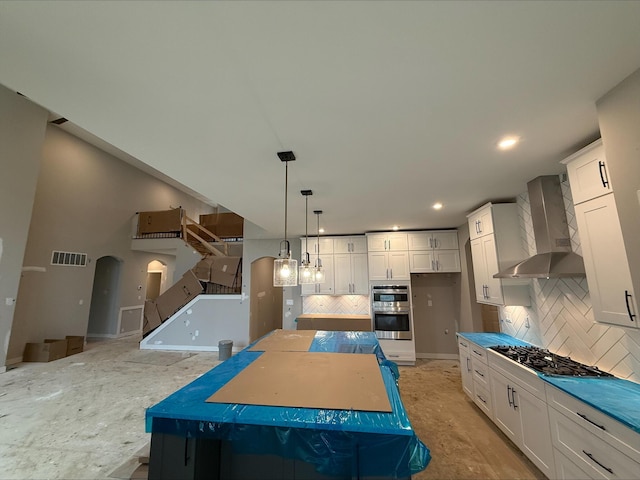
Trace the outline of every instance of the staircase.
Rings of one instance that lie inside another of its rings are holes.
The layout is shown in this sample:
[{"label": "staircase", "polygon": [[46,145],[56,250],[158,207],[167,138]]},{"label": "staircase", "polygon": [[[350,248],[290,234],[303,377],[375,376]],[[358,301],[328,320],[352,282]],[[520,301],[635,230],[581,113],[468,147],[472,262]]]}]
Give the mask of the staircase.
[{"label": "staircase", "polygon": [[[226,242],[191,218],[183,211],[181,216],[182,218],[182,238],[187,243],[195,250],[201,254],[203,258],[211,255],[220,256],[228,256],[228,244]],[[209,242],[219,243],[222,249],[221,251]]]}]

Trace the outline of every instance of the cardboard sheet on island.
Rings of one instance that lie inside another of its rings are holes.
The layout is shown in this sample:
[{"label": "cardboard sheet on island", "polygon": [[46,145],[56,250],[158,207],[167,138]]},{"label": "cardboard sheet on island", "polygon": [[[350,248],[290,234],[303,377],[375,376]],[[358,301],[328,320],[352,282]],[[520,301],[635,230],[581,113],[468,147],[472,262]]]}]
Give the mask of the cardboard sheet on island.
[{"label": "cardboard sheet on island", "polygon": [[274,351],[297,352],[306,352],[308,351],[315,336],[316,330],[301,331],[276,329],[273,333],[257,342],[249,351]]},{"label": "cardboard sheet on island", "polygon": [[254,361],[205,401],[213,403],[223,403],[291,407],[386,412],[392,411],[376,356],[372,354],[358,354],[311,352],[290,352],[266,351]]}]

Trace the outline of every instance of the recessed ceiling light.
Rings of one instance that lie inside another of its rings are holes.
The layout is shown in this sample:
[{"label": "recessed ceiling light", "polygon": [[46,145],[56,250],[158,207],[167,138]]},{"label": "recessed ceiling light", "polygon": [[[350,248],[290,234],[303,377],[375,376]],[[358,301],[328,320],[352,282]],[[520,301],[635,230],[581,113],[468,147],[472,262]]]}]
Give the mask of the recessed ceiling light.
[{"label": "recessed ceiling light", "polygon": [[392,228],[393,231],[397,231],[399,230],[399,226],[396,225],[395,224]]},{"label": "recessed ceiling light", "polygon": [[437,202],[433,204],[432,208],[436,210],[438,210],[442,209],[443,205],[442,203],[438,202]]},{"label": "recessed ceiling light", "polygon": [[324,228],[320,228],[319,231],[319,233],[324,233],[325,231],[325,229]]},{"label": "recessed ceiling light", "polygon": [[513,148],[519,141],[519,137],[515,136],[509,136],[501,139],[498,143],[498,148],[502,150],[507,150]]}]

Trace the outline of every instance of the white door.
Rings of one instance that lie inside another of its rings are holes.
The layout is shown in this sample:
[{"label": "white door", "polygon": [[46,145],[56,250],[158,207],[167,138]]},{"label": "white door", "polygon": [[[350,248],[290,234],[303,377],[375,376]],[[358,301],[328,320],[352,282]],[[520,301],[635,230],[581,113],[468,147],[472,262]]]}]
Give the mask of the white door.
[{"label": "white door", "polygon": [[547,406],[546,402],[538,398],[524,390],[517,387],[515,396],[517,408],[520,414],[522,430],[522,450],[548,478],[553,478],[555,473],[553,452]]},{"label": "white door", "polygon": [[427,250],[432,249],[432,242],[431,233],[425,232],[420,232],[416,233],[408,233],[408,246],[409,250]]},{"label": "white door", "polygon": [[476,301],[480,303],[485,303],[486,287],[486,262],[483,250],[482,238],[478,238],[471,241],[471,246],[472,262],[474,271],[475,287]]},{"label": "white door", "polygon": [[325,271],[325,282],[319,284],[319,293],[322,294],[331,295],[335,294],[334,287],[334,262],[333,255],[329,255],[323,256],[321,253],[320,257],[322,261],[322,265]]},{"label": "white door", "polygon": [[633,289],[626,253],[613,192],[575,206],[576,216],[582,247],[589,290],[596,321],[631,327],[638,327],[638,304]]},{"label": "white door", "polygon": [[388,233],[387,236],[387,250],[392,251],[408,251],[408,235],[405,233]]},{"label": "white door", "polygon": [[499,272],[497,253],[495,243],[495,237],[492,235],[488,235],[481,237],[483,254],[485,258],[486,272],[486,303],[497,305],[502,305],[504,304],[502,291],[501,280],[493,278],[493,275]]},{"label": "white door", "polygon": [[575,205],[606,194],[612,192],[612,188],[610,183],[604,155],[604,147],[601,145],[586,153],[581,157],[570,162],[567,166],[567,171],[569,175],[573,200]]},{"label": "white door", "polygon": [[367,236],[367,246],[369,252],[378,252],[382,251],[382,252],[387,250],[387,234],[371,234]]},{"label": "white door", "polygon": [[366,237],[362,236],[350,237],[351,243],[351,254],[367,254],[367,244]]},{"label": "white door", "polygon": [[333,240],[333,248],[334,254],[339,253],[351,253],[351,237],[335,237]]}]

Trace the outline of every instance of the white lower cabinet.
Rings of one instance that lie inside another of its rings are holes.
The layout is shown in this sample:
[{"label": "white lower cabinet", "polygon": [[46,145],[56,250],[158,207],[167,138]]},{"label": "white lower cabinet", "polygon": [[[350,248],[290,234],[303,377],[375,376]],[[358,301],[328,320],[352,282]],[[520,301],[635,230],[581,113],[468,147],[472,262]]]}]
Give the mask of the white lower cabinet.
[{"label": "white lower cabinet", "polygon": [[469,349],[469,341],[459,336],[458,335],[459,356],[463,391],[472,399],[474,398],[474,393],[472,372],[471,359]]},{"label": "white lower cabinet", "polygon": [[559,478],[573,478],[583,472],[582,478],[599,479],[631,479],[640,478],[640,435],[615,420],[573,397],[550,385],[546,385],[547,398],[552,436],[552,442],[556,455],[556,470]]},{"label": "white lower cabinet", "polygon": [[555,478],[555,468],[549,423],[549,419],[544,388],[544,383],[535,373],[492,352],[489,357],[491,391],[494,411],[494,422],[548,478]]}]

